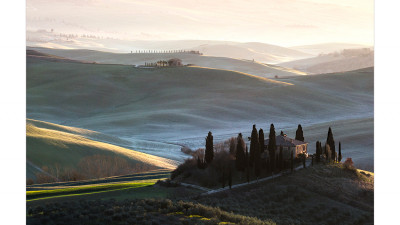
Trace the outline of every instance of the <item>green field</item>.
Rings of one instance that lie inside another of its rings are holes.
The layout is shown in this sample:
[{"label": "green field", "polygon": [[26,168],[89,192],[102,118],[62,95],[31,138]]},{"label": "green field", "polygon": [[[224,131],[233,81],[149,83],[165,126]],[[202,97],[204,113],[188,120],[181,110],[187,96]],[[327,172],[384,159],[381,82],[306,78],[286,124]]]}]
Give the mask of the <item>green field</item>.
[{"label": "green field", "polygon": [[100,185],[92,185],[80,187],[70,188],[63,188],[50,190],[30,191],[26,191],[27,201],[58,197],[63,197],[81,195],[102,193],[110,191],[117,191],[154,185],[155,181],[153,182],[143,182],[137,183],[139,182],[125,183],[112,184]]}]

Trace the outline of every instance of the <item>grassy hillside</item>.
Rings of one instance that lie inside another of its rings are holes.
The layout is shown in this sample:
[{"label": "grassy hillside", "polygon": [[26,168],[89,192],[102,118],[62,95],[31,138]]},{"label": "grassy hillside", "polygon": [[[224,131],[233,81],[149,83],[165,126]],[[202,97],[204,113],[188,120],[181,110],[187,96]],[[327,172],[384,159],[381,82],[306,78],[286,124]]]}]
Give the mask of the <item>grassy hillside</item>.
[{"label": "grassy hillside", "polygon": [[[64,126],[27,119],[27,161],[29,161],[27,168],[28,177],[33,178],[36,172],[40,171],[40,168],[47,167],[54,170],[58,169],[60,173],[66,170],[73,169],[80,171],[79,165],[85,157],[96,156],[100,155],[116,157],[120,158],[127,162],[127,168],[131,171],[125,171],[131,173],[159,168],[164,168],[171,169],[175,168],[174,162],[163,158],[142,153],[103,142],[90,140],[88,137],[98,133],[88,130]],[[95,174],[87,174],[83,174],[89,178]],[[45,171],[54,175],[54,171]],[[108,166],[108,164],[103,164],[103,166]],[[114,168],[108,168],[111,170]]]},{"label": "grassy hillside", "polygon": [[309,74],[316,74],[337,72],[350,71],[374,66],[374,51],[364,52],[363,49],[353,49],[351,50],[347,49],[344,51],[351,52],[348,54],[341,52],[331,53],[311,58],[304,59],[292,61],[279,64],[281,66],[286,68],[290,68],[308,73]]},{"label": "grassy hillside", "polygon": [[373,224],[374,220],[374,177],[373,173],[361,173],[361,171],[345,170],[341,164],[335,164],[331,165],[318,165],[278,178],[273,181],[259,183],[208,196],[192,199],[197,203],[218,207],[226,211],[231,211],[236,214],[258,218],[262,220],[271,220],[279,224]]},{"label": "grassy hillside", "polygon": [[[120,65],[84,64],[60,62],[50,62],[44,59],[27,58],[27,117],[97,131],[105,134],[118,137],[129,142],[124,144],[136,150],[170,158],[180,154],[180,145],[187,145],[193,148],[204,146],[204,135],[211,130],[216,141],[224,140],[243,131],[245,136],[254,123],[268,131],[269,123],[274,123],[277,130],[295,128],[300,122],[305,130],[309,127],[318,127],[313,138],[305,131],[306,141],[312,141],[326,135],[327,126],[334,126],[334,134],[359,134],[354,140],[373,139],[373,129],[367,126],[368,134],[362,133],[366,128],[362,119],[373,119],[373,68],[350,72],[311,76],[300,76],[283,79],[268,80],[237,72],[205,68],[189,67],[154,69],[143,69]],[[349,158],[356,143],[358,151],[363,148],[371,163],[373,151],[370,143],[351,141],[351,143],[342,143],[346,148]],[[337,132],[348,120],[357,120],[352,127],[348,126]],[[310,152],[315,147],[311,143]]]},{"label": "grassy hillside", "polygon": [[[271,180],[245,186],[209,195],[199,195],[200,193],[190,188],[180,186],[174,187],[166,187],[157,185],[149,187],[134,187],[141,184],[131,184],[93,187],[93,194],[84,193],[85,189],[77,190],[72,190],[32,192],[28,195],[50,195],[62,192],[68,193],[72,191],[82,193],[78,195],[44,199],[27,202],[27,224],[42,224],[49,221],[56,223],[75,223],[79,222],[87,224],[123,224],[127,222],[137,224],[233,224],[373,224],[374,214],[374,174],[361,171],[347,170],[340,164],[334,164],[324,165],[320,164]],[[106,193],[98,192],[105,188],[109,188]],[[129,189],[111,189],[125,186]]]},{"label": "grassy hillside", "polygon": [[37,48],[28,48],[44,53],[64,57],[69,59],[87,61],[93,61],[98,63],[113,64],[136,65],[144,65],[145,63],[154,62],[161,60],[168,60],[172,58],[180,58],[184,64],[194,64],[198,66],[230,70],[253,74],[261,77],[272,78],[276,75],[282,77],[289,76],[302,75],[295,70],[289,71],[281,70],[277,69],[270,65],[252,62],[253,57],[246,60],[242,58],[235,58],[235,55],[221,57],[205,55],[204,56],[186,53],[143,53],[139,54],[123,53],[117,53],[105,52],[90,50],[69,50],[59,49]]}]

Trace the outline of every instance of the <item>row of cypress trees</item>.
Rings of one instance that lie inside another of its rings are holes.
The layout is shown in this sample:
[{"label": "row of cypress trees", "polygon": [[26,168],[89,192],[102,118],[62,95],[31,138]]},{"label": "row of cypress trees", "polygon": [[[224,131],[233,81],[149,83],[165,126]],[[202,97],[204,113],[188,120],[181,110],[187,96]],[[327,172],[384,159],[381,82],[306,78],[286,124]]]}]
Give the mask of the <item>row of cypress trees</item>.
[{"label": "row of cypress trees", "polygon": [[341,162],[342,158],[341,148],[341,144],[339,141],[339,151],[338,153],[336,152],[335,143],[332,130],[329,126],[326,143],[325,142],[324,150],[322,147],[322,143],[319,141],[316,142],[316,162],[320,162],[321,161],[321,157],[324,153],[325,155],[325,159],[328,163],[332,160],[336,162]]}]

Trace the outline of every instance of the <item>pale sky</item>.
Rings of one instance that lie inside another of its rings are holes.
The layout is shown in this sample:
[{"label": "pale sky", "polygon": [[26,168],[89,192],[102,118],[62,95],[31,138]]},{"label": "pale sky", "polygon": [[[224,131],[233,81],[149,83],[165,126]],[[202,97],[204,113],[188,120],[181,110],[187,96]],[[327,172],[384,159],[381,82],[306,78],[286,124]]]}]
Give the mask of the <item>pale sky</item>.
[{"label": "pale sky", "polygon": [[27,30],[48,29],[52,28],[57,32],[81,34],[85,33],[114,36],[122,39],[143,40],[215,40],[249,42],[261,42],[286,46],[320,43],[337,42],[373,45],[374,39],[374,0],[252,0],[248,1],[238,0],[176,0],[172,1],[168,0],[26,0]]}]

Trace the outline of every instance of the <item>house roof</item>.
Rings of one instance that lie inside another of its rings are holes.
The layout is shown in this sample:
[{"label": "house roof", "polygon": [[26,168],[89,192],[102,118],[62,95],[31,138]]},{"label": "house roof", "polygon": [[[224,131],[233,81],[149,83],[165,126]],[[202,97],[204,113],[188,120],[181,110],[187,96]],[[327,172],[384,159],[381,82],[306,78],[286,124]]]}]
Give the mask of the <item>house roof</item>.
[{"label": "house roof", "polygon": [[[307,144],[307,142],[304,142],[287,137],[288,136],[277,135],[276,138],[276,146],[291,147],[296,147],[294,146],[300,145]],[[269,142],[269,139],[265,139],[265,145],[267,146]]]}]

